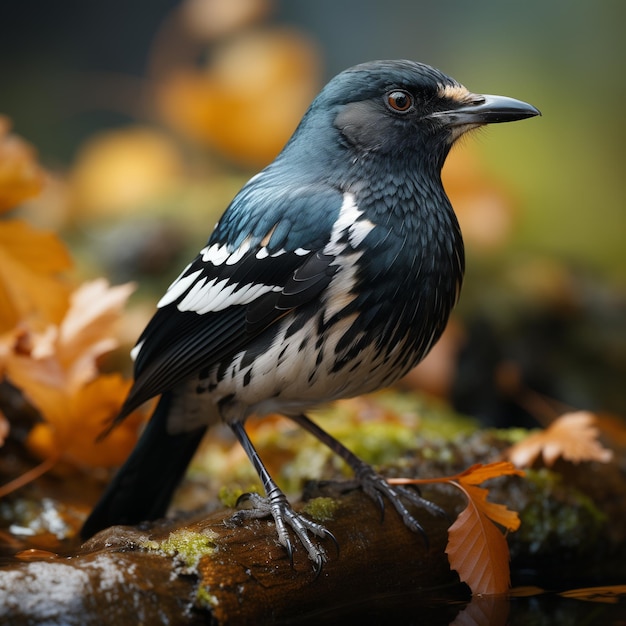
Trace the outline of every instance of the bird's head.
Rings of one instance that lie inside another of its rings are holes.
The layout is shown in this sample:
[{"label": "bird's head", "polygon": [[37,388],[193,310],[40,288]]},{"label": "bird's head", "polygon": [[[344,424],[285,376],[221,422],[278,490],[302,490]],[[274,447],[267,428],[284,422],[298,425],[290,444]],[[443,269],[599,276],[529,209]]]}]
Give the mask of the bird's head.
[{"label": "bird's head", "polygon": [[[474,94],[450,77],[427,65],[406,60],[368,62],[348,69],[331,80],[313,102],[295,136],[308,135],[306,143],[313,146],[340,144],[355,156],[368,155],[386,155],[396,158],[413,154],[430,161],[440,169],[452,144],[466,131],[487,124],[519,120],[541,114],[533,105],[508,97]],[[332,133],[340,141],[328,142]]]}]

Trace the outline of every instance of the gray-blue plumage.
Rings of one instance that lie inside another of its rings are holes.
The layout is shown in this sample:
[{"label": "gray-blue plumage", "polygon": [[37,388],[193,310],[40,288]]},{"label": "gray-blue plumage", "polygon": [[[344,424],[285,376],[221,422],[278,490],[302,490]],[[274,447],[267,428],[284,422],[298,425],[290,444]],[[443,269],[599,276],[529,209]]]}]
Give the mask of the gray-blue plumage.
[{"label": "gray-blue plumage", "polygon": [[118,420],[151,397],[163,395],[144,436],[85,524],[84,537],[112,523],[132,523],[162,515],[208,423],[220,418],[230,425],[259,473],[268,497],[255,499],[253,510],[236,514],[240,517],[271,515],[277,522],[280,542],[291,552],[292,545],[285,526],[290,526],[319,570],[326,557],[323,548],[309,535],[328,536],[326,529],[295,513],[269,475],[245,433],[244,422],[251,413],[282,412],[327,443],[350,464],[365,491],[376,499],[386,495],[411,529],[421,528],[402,500],[422,502],[413,492],[391,487],[369,467],[303,416],[309,408],[327,401],[371,391],[394,382],[419,362],[441,335],[460,291],[464,267],[463,243],[458,223],[440,180],[440,171],[451,145],[463,132],[486,123],[516,120],[539,114],[532,106],[508,98],[475,95],[437,70],[411,61],[379,61],[354,67],[337,76],[323,89],[276,160],[244,186],[220,219],[205,247],[166,292],[135,349],[135,382]]}]

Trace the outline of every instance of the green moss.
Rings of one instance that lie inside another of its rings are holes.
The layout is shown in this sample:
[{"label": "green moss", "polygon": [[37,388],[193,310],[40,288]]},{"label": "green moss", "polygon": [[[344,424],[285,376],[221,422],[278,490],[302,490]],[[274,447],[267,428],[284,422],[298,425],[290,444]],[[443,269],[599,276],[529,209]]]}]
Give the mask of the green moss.
[{"label": "green moss", "polygon": [[[400,392],[391,388],[372,395],[373,399],[383,408],[399,416],[408,416],[407,423],[413,435],[417,433],[427,439],[434,439],[452,440],[461,435],[469,435],[478,429],[479,425],[475,419],[457,413],[445,402],[421,393],[413,392]],[[417,425],[411,424],[412,418],[417,418]]]},{"label": "green moss", "polygon": [[337,511],[339,504],[335,499],[324,497],[319,497],[311,499],[307,502],[303,509],[303,511],[317,522],[323,522],[334,519],[335,512]]},{"label": "green moss", "polygon": [[496,429],[484,429],[483,432],[491,432],[499,439],[506,442],[510,445],[513,445],[525,439],[534,432],[537,432],[541,429],[530,430],[525,428],[517,427],[516,428]]},{"label": "green moss", "polygon": [[238,500],[244,493],[262,493],[260,486],[256,484],[252,484],[244,488],[237,486],[229,485],[225,485],[219,488],[218,497],[223,506],[230,508],[235,508]]},{"label": "green moss", "polygon": [[212,531],[196,532],[184,528],[171,532],[167,540],[161,541],[152,540],[143,542],[140,547],[146,550],[159,552],[170,557],[174,557],[183,563],[187,568],[194,568],[202,557],[212,555],[215,550],[215,541],[217,534]]},{"label": "green moss", "polygon": [[527,501],[520,514],[522,525],[515,539],[526,544],[529,554],[538,554],[565,550],[576,553],[582,554],[593,548],[605,530],[606,517],[597,507],[589,496],[565,483],[562,476],[546,468],[536,470],[526,470],[526,480],[528,488]]},{"label": "green moss", "polygon": [[199,585],[196,592],[196,604],[199,608],[208,609],[212,609],[219,604],[218,598],[210,592],[209,588],[203,585]]}]

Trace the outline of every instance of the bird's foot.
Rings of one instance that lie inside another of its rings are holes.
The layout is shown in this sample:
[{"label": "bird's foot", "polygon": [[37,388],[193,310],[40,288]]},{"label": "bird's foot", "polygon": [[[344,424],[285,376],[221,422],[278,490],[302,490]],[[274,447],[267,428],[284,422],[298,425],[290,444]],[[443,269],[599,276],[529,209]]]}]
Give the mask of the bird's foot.
[{"label": "bird's foot", "polygon": [[447,517],[446,512],[437,505],[421,496],[417,488],[406,487],[397,485],[393,486],[389,484],[385,478],[379,474],[367,463],[363,462],[355,469],[355,479],[366,494],[370,496],[378,505],[383,516],[385,507],[384,496],[390,501],[402,519],[405,525],[411,530],[420,534],[428,545],[428,538],[422,526],[407,508],[404,500],[425,509],[434,515]]},{"label": "bird's foot", "polygon": [[326,552],[322,546],[310,538],[309,533],[321,538],[329,538],[337,545],[334,535],[323,526],[295,512],[282,492],[277,489],[269,493],[267,497],[263,497],[255,493],[247,493],[242,495],[237,502],[237,506],[246,506],[235,513],[227,522],[234,524],[239,524],[247,520],[272,517],[275,523],[279,542],[287,551],[290,561],[293,567],[293,545],[287,527],[290,527],[303,546],[313,563],[316,577],[318,576],[327,558]]}]

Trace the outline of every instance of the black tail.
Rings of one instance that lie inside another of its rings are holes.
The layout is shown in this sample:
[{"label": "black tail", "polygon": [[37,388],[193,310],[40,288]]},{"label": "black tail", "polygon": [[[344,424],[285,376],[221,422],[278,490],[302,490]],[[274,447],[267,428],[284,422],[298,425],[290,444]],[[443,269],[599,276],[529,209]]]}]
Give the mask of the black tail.
[{"label": "black tail", "polygon": [[81,538],[87,539],[102,529],[118,524],[134,524],[164,516],[174,491],[182,479],[189,464],[206,430],[204,427],[188,432],[177,434],[168,434],[166,426],[171,397],[167,392],[161,398],[155,411],[134,450],[111,482],[81,529]]}]

